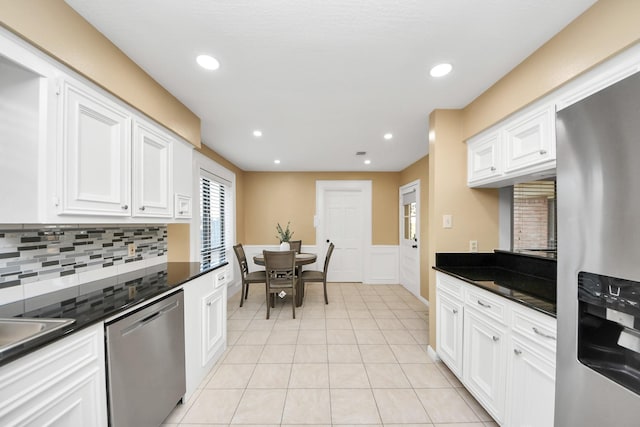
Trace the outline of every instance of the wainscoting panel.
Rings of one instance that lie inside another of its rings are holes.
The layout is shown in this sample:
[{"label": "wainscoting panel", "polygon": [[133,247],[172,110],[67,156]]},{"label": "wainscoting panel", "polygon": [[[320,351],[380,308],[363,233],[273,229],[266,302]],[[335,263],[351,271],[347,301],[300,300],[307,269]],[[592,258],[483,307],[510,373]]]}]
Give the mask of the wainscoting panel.
[{"label": "wainscoting panel", "polygon": [[[399,284],[399,248],[395,245],[374,245],[365,250],[364,271],[363,275],[364,279],[363,283],[375,285],[380,284]],[[256,265],[253,261],[254,256],[262,253],[263,250],[279,250],[279,245],[244,245],[245,253],[249,262],[250,271],[264,268]],[[319,250],[317,245],[303,245],[302,250],[304,252],[317,254],[318,258],[316,263],[307,265],[303,268],[307,269],[322,270],[324,263],[324,258],[326,254],[323,250]],[[238,270],[237,262],[234,256],[233,263],[233,269]],[[239,276],[234,282],[239,284]]]},{"label": "wainscoting panel", "polygon": [[365,261],[364,284],[399,284],[399,247],[396,245],[373,245],[365,254]]}]

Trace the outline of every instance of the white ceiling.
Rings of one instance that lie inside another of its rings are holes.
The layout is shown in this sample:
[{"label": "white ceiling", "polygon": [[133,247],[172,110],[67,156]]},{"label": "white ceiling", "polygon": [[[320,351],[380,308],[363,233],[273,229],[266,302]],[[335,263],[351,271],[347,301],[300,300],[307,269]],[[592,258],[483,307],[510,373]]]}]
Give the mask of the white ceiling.
[{"label": "white ceiling", "polygon": [[[463,108],[596,1],[589,0],[195,0],[65,0],[69,4],[176,97],[202,119],[202,142],[241,168],[250,171],[399,171],[428,153],[428,114],[436,108]],[[212,54],[222,63],[216,72],[202,70],[194,60],[200,53]],[[455,68],[449,76],[438,79],[429,76],[429,68],[439,62],[451,62]],[[363,165],[364,158],[355,156],[356,151],[366,151],[371,165]],[[254,129],[261,129],[264,135],[258,139],[251,135]],[[382,139],[385,132],[394,133],[391,141]]]}]

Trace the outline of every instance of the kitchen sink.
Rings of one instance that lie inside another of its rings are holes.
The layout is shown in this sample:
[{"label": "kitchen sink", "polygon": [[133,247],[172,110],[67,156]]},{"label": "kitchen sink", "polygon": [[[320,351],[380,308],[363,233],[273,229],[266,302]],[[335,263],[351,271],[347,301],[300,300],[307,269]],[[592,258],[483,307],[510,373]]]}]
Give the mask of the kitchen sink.
[{"label": "kitchen sink", "polygon": [[0,352],[4,351],[15,346],[23,344],[64,327],[74,322],[74,319],[53,319],[35,318],[31,319],[23,318],[0,318]]}]

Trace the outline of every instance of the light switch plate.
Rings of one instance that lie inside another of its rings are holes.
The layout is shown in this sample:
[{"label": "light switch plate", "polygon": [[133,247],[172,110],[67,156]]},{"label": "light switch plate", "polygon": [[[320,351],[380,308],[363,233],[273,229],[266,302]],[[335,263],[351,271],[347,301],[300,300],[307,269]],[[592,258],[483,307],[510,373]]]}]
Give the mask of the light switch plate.
[{"label": "light switch plate", "polygon": [[450,214],[444,214],[443,217],[443,228],[452,228],[452,215]]}]

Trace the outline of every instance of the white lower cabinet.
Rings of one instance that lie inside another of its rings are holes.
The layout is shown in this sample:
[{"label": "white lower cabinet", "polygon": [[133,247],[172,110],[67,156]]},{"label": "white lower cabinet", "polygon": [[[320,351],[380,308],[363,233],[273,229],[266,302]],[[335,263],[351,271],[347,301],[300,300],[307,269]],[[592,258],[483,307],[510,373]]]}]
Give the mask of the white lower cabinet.
[{"label": "white lower cabinet", "polygon": [[184,286],[185,322],[185,353],[186,387],[185,400],[191,396],[222,354],[226,348],[226,307],[227,291],[226,280],[218,280],[227,276],[220,273],[228,267],[223,267],[212,272],[205,274],[190,281]]},{"label": "white lower cabinet", "polygon": [[204,365],[212,360],[222,347],[223,348],[226,341],[226,287],[220,288],[209,294],[202,299],[203,321],[203,338],[202,359]]},{"label": "white lower cabinet", "polygon": [[464,318],[464,335],[463,380],[466,387],[475,395],[478,400],[499,424],[504,418],[505,394],[505,387],[507,374],[506,365],[506,355],[505,326],[495,321],[485,317],[471,308],[466,308]]},{"label": "white lower cabinet", "polygon": [[463,355],[462,351],[463,341],[463,304],[452,297],[443,292],[439,292],[437,298],[437,312],[438,316],[437,325],[437,352],[440,357],[457,376],[462,376],[462,371]]},{"label": "white lower cabinet", "polygon": [[554,418],[555,385],[556,319],[440,272],[436,272],[436,282],[437,354],[500,426],[515,427],[552,427]]},{"label": "white lower cabinet", "polygon": [[513,334],[509,351],[510,359],[509,365],[511,369],[507,386],[508,402],[507,425],[512,426],[542,427],[547,426],[553,426],[554,420],[555,388],[555,360],[550,358],[551,354],[544,355],[540,350],[539,346]]},{"label": "white lower cabinet", "polygon": [[74,426],[107,426],[106,390],[104,348],[104,330],[101,322],[21,358],[0,368],[0,426],[57,426],[61,427]]}]

